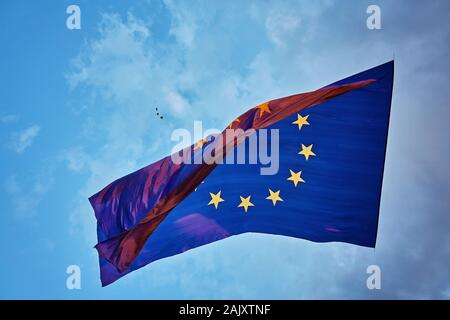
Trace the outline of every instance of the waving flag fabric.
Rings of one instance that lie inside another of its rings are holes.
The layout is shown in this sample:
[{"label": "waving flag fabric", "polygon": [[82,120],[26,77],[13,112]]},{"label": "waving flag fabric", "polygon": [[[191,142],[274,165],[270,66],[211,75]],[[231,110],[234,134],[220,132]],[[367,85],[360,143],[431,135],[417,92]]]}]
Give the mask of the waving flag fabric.
[{"label": "waving flag fabric", "polygon": [[[89,199],[94,210],[97,221],[98,243],[96,247],[99,254],[102,284],[107,285],[128,273],[156,260],[178,254],[197,247],[235,235],[251,232],[289,236],[319,242],[339,241],[373,248],[376,242],[379,211],[393,81],[393,60],[315,91],[269,101],[252,108],[232,121],[227,129],[255,130],[253,134],[260,138],[263,129],[278,129],[279,163],[277,172],[272,175],[261,175],[261,166],[253,164],[177,163],[169,156],[113,182]],[[226,128],[221,134],[198,142],[182,151],[196,160],[210,145],[224,155],[232,149],[248,142],[248,134],[238,135],[231,145],[225,138]],[[265,134],[269,145],[274,142],[274,136]],[[253,151],[249,147],[246,156]]]}]

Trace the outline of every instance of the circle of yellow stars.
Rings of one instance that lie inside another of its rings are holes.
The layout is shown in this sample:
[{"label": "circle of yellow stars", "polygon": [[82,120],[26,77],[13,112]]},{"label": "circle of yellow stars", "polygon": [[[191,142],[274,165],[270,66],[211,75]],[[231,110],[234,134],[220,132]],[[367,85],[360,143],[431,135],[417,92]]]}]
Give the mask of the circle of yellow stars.
[{"label": "circle of yellow stars", "polygon": [[[299,183],[305,183],[305,181],[302,177],[302,170],[296,171],[289,169],[290,175],[286,180],[293,182],[295,189]],[[251,201],[252,195],[240,195],[240,203],[236,206],[243,209],[246,214],[250,208],[255,206]],[[315,157],[316,155],[313,151],[313,144],[307,145],[301,143],[301,150],[297,153],[303,156],[307,162],[311,157]],[[280,202],[284,202],[280,195],[281,190],[274,191],[269,188],[268,191],[268,195],[265,199],[272,202],[273,206],[276,206]],[[217,211],[219,204],[226,201],[222,197],[220,189],[217,193],[209,192],[211,199],[208,204],[214,206]],[[303,116],[297,113],[297,120],[291,123],[298,126],[299,131],[305,126],[311,125],[308,121],[309,115]],[[266,114],[271,114],[271,112],[268,101],[254,108],[259,112],[259,117],[262,117]],[[229,128],[231,128],[233,124],[240,122],[239,117],[229,124]],[[205,141],[199,141],[197,147],[197,148],[201,148],[204,142]]]}]

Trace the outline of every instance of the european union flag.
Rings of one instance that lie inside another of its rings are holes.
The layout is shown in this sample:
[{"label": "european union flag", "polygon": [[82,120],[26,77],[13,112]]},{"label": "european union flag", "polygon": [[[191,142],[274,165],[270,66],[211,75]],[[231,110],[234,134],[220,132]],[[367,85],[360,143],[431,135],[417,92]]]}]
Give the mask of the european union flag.
[{"label": "european union flag", "polygon": [[[115,181],[90,198],[98,223],[97,231],[99,242],[96,247],[99,253],[102,285],[108,285],[124,275],[156,260],[174,255],[231,236],[251,232],[281,235],[321,242],[339,241],[369,247],[375,247],[392,94],[394,63],[392,61],[337,82],[316,91],[269,101],[249,110],[231,122],[228,129],[240,129],[245,133],[233,139],[231,150],[249,142],[248,130],[254,130],[253,135],[259,138],[264,130],[277,129],[278,135],[266,135],[268,145],[276,142],[279,148],[279,156],[275,174],[261,175],[261,166],[253,164],[178,163],[170,156]],[[225,138],[227,129],[220,135],[203,140],[183,150],[190,160],[197,159],[209,147],[214,149],[213,155],[228,155],[230,144]],[[247,157],[251,157],[252,148],[244,148]]]}]

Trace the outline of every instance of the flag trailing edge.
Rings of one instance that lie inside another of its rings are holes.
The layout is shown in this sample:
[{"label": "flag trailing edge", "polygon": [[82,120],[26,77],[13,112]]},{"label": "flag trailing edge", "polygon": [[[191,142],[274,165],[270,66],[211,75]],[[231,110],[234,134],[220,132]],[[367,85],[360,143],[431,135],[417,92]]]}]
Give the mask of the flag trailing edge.
[{"label": "flag trailing edge", "polygon": [[[193,165],[173,163],[171,155],[152,164],[113,182],[89,199],[94,209],[98,224],[98,243],[96,247],[99,254],[103,286],[107,285],[129,272],[158,259],[154,258],[136,262],[136,258],[149,253],[140,253],[153,234],[177,206],[183,202],[214,170],[218,164],[205,164]],[[372,84],[383,79],[385,83],[381,89],[386,89],[384,96],[389,97],[387,114],[383,114],[384,128],[384,149],[382,153],[384,166],[384,155],[386,144],[393,76],[393,61],[312,92],[299,94],[269,101],[247,111],[230,124],[229,128],[252,129],[258,130],[276,124],[305,109],[325,103],[352,91],[370,90]],[[370,246],[374,246],[376,238],[367,242],[336,240]],[[202,240],[205,244],[235,234],[226,232],[211,241]],[[177,249],[179,251],[167,251],[171,254],[158,253],[162,257],[186,251]],[[304,235],[303,238],[315,241],[337,241],[325,239],[315,239]],[[183,150],[195,151],[195,144]],[[211,143],[220,143],[225,140],[218,138]],[[225,144],[219,149],[226,153]],[[238,137],[238,143],[246,137]],[[378,200],[381,194],[381,183]],[[282,231],[274,234],[284,234]]]}]

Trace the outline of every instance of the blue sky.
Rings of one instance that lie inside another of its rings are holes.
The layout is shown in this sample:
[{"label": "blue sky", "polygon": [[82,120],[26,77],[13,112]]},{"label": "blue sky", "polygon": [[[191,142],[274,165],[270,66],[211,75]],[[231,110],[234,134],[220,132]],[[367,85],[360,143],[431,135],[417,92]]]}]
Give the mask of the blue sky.
[{"label": "blue sky", "polygon": [[[260,1],[89,1],[5,1],[0,11],[0,60],[1,204],[1,254],[0,298],[269,298],[450,298],[448,258],[450,253],[450,191],[449,96],[450,4],[446,1]],[[397,65],[377,248],[371,249],[336,243],[322,244],[276,236],[248,234],[231,238],[153,263],[102,289],[100,285],[96,250],[95,220],[87,198],[115,179],[157,160],[171,151],[170,132],[177,127],[192,128],[194,120],[202,120],[207,127],[222,128],[244,110],[263,101],[317,88],[394,58]],[[382,30],[371,31],[366,28],[366,9],[369,4],[379,4],[382,15]],[[382,272],[382,290],[366,289],[366,267],[372,264],[380,265]],[[82,290],[67,290],[65,269],[72,264],[81,266]],[[77,3],[81,9],[81,30],[67,30],[66,25],[66,7]],[[154,114],[157,105],[164,116],[163,121]]]}]

